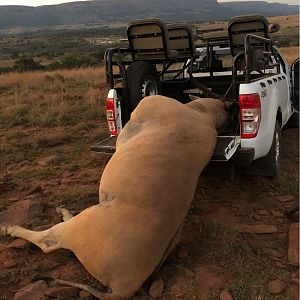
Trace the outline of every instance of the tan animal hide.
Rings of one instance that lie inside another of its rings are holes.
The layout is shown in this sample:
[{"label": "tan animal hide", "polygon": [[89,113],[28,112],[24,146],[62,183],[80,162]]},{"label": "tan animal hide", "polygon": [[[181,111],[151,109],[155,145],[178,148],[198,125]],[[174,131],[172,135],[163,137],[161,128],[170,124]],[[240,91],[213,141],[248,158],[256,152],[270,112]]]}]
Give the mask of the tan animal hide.
[{"label": "tan animal hide", "polygon": [[172,99],[161,96],[151,96],[142,100],[134,112],[118,138],[116,152],[106,166],[101,180],[99,192],[100,204],[89,208],[67,221],[56,225],[48,230],[40,232],[29,231],[20,227],[10,226],[5,229],[11,235],[25,238],[39,246],[45,253],[62,247],[73,251],[86,269],[100,282],[111,289],[111,293],[101,294],[100,299],[129,299],[143,283],[163,262],[179,240],[181,227],[192,201],[200,173],[210,160],[216,143],[217,129],[222,127],[228,116],[223,103],[215,99],[199,99],[184,105]]}]

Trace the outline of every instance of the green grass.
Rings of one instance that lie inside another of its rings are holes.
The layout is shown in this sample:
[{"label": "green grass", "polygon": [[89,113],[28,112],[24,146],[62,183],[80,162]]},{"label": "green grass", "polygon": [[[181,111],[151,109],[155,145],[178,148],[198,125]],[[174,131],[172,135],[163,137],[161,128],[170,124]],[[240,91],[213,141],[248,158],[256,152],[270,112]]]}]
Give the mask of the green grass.
[{"label": "green grass", "polygon": [[73,136],[66,134],[62,134],[54,137],[50,137],[44,136],[37,139],[34,143],[34,148],[43,150],[47,148],[51,148],[56,146],[68,144],[75,142],[76,140],[75,136]]},{"label": "green grass", "polygon": [[58,73],[31,72],[24,74],[10,73],[0,85],[1,94],[0,101],[0,128],[9,128],[17,126],[32,126],[53,127],[75,125],[81,122],[89,122],[92,120],[105,120],[105,112],[103,107],[99,105],[104,99],[107,89],[99,90],[100,79],[103,74],[101,69],[89,69],[87,70],[62,71]]},{"label": "green grass", "polygon": [[28,222],[26,223],[24,227],[28,229],[34,229],[39,226],[48,225],[50,222],[50,218],[49,216],[45,214],[38,215],[40,216],[35,217]]},{"label": "green grass", "polygon": [[26,125],[35,126],[52,127],[74,125],[80,122],[88,120],[104,120],[105,116],[98,110],[88,105],[80,104],[75,102],[68,105],[70,109],[65,109],[64,105],[59,105],[54,108],[55,102],[51,108],[44,108],[41,104],[37,107],[34,108],[32,105],[24,106],[12,106],[0,112],[0,116],[2,124],[2,126],[10,128],[16,126],[28,126]]},{"label": "green grass", "polygon": [[[230,278],[226,287],[231,291],[235,298],[240,300],[259,299],[272,299],[268,293],[265,287],[268,281],[277,278],[287,280],[289,274],[287,270],[281,270],[274,267],[274,263],[267,254],[267,244],[262,241],[256,235],[242,234],[215,223],[206,223],[201,232],[197,238],[192,244],[189,249],[191,255],[194,262],[194,267],[200,265],[212,266],[218,270],[223,270],[223,276]],[[195,293],[192,283],[189,284],[186,290],[189,295]],[[287,299],[285,293],[274,299]]]},{"label": "green grass", "polygon": [[4,209],[8,206],[8,201],[4,200],[5,199],[0,199],[0,211]]},{"label": "green grass", "polygon": [[56,199],[59,203],[60,205],[64,205],[67,209],[79,211],[83,210],[83,209],[99,203],[99,197],[97,189],[93,192],[89,191],[74,191],[60,192],[59,195],[53,195],[52,197]]},{"label": "green grass", "polygon": [[10,285],[19,283],[20,279],[20,275],[21,271],[20,269],[7,269],[1,268],[0,271],[0,280],[1,284],[2,284],[9,287]]}]

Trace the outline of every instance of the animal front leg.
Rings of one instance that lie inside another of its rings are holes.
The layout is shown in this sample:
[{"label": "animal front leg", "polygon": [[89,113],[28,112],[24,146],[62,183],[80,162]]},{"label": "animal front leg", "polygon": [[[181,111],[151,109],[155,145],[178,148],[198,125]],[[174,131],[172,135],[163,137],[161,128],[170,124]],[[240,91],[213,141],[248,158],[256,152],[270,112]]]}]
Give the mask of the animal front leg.
[{"label": "animal front leg", "polygon": [[47,253],[60,248],[64,248],[62,242],[62,237],[61,235],[62,229],[60,225],[64,223],[60,223],[47,230],[38,232],[39,231],[31,231],[19,226],[1,226],[0,229],[1,235],[9,235],[13,237],[17,237],[22,238],[32,243],[41,248],[43,252]]}]

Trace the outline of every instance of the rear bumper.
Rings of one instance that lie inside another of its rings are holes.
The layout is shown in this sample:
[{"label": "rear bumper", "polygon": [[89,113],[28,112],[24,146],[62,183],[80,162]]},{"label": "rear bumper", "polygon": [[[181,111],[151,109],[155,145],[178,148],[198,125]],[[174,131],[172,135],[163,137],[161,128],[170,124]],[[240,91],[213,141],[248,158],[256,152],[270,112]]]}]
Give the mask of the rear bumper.
[{"label": "rear bumper", "polygon": [[236,151],[232,158],[230,160],[231,163],[237,166],[245,166],[250,164],[253,162],[255,154],[255,149],[253,148],[246,148],[239,147]]}]

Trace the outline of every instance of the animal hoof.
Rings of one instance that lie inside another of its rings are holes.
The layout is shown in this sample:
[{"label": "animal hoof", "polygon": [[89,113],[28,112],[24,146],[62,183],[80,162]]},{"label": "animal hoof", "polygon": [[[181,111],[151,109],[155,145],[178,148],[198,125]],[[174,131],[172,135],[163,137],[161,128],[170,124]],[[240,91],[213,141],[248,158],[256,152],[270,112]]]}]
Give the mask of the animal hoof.
[{"label": "animal hoof", "polygon": [[60,205],[62,206],[56,207],[56,213],[60,215],[62,212],[63,207],[64,209],[64,205]]},{"label": "animal hoof", "polygon": [[8,226],[3,225],[1,226],[0,227],[0,236],[2,237],[6,237],[8,234]]},{"label": "animal hoof", "polygon": [[61,205],[63,206],[56,207],[56,212],[60,215],[62,215],[63,219],[63,221],[66,221],[72,218],[73,216],[73,215],[69,210],[64,207],[66,206]]},{"label": "animal hoof", "polygon": [[14,234],[16,229],[17,229],[18,226],[17,226],[4,225],[0,226],[0,236],[6,237],[7,236],[15,236]]},{"label": "animal hoof", "polygon": [[0,226],[0,236],[6,236],[7,234],[6,226]]}]

